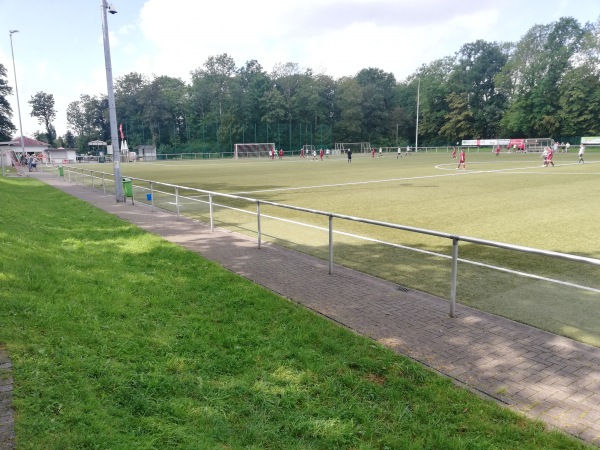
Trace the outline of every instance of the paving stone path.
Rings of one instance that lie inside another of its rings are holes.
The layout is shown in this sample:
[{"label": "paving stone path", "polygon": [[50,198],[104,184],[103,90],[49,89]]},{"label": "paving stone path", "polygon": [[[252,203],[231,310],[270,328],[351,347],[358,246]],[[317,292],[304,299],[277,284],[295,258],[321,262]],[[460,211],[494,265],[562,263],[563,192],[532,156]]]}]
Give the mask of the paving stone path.
[{"label": "paving stone path", "polygon": [[12,365],[6,349],[0,345],[0,450],[12,450],[15,448],[14,417],[12,406]]},{"label": "paving stone path", "polygon": [[217,262],[226,268],[379,342],[399,353],[410,357],[470,388],[529,416],[540,419],[588,442],[600,446],[600,349],[464,306],[457,305],[457,317],[449,318],[447,301],[420,292],[399,290],[398,285],[335,265],[333,275],[328,275],[328,263],[272,244],[258,249],[255,240],[217,228],[212,234],[210,228],[199,222],[157,209],[153,212],[147,204],[115,203],[115,197],[61,179],[52,174],[40,172],[33,175],[51,185],[168,240]]}]

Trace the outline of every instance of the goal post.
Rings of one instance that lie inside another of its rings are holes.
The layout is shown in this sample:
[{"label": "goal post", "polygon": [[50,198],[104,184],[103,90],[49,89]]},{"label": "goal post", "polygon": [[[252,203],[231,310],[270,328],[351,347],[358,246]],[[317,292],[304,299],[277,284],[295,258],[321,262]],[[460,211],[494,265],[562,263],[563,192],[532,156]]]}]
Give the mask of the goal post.
[{"label": "goal post", "polygon": [[246,143],[240,144],[236,143],[234,146],[234,159],[245,158],[249,158],[268,157],[272,151],[276,151],[275,143]]},{"label": "goal post", "polygon": [[353,143],[335,143],[335,150],[343,152],[349,149],[354,153],[360,152],[363,153],[371,153],[371,146],[369,142],[355,142]]}]

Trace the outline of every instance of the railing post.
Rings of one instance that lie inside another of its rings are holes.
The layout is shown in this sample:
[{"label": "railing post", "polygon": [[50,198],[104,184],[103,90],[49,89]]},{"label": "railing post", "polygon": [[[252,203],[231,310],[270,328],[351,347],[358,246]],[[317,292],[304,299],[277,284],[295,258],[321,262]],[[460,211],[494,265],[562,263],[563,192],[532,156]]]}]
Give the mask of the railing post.
[{"label": "railing post", "polygon": [[105,174],[106,173],[102,172],[102,179],[103,193],[106,194],[106,189],[105,178]]},{"label": "railing post", "polygon": [[213,210],[212,193],[209,193],[209,208],[210,224],[210,228],[212,234],[214,231],[214,227]]},{"label": "railing post", "polygon": [[90,171],[91,178],[92,184],[92,190],[94,190],[95,192],[94,177],[94,172],[92,171]]},{"label": "railing post", "polygon": [[154,197],[153,186],[153,182],[150,182],[150,186],[151,200],[151,209],[154,213]]},{"label": "railing post", "polygon": [[333,274],[332,273],[333,265],[333,217],[330,213],[329,218],[329,275]]},{"label": "railing post", "polygon": [[261,224],[260,205],[260,201],[257,200],[257,229],[258,245],[259,250],[261,247]]},{"label": "railing post", "polygon": [[178,187],[175,188],[176,206],[176,210],[177,218],[179,218],[179,202]]},{"label": "railing post", "polygon": [[451,280],[450,307],[450,311],[449,314],[451,318],[455,318],[456,294],[457,283],[458,261],[458,238],[454,237],[452,243],[452,257]]}]

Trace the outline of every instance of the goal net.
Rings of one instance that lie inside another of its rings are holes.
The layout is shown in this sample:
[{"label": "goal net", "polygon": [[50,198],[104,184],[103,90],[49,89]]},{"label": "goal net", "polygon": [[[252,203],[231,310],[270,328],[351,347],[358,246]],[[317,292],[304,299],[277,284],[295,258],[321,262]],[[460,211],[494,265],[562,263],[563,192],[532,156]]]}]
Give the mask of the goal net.
[{"label": "goal net", "polygon": [[313,150],[317,150],[316,149],[315,145],[304,144],[302,148],[306,154],[308,152],[312,153]]},{"label": "goal net", "polygon": [[359,142],[357,143],[335,143],[335,150],[343,152],[349,149],[354,153],[360,152],[363,153],[371,153],[371,146],[369,142]]},{"label": "goal net", "polygon": [[250,157],[269,157],[271,151],[276,151],[275,143],[246,143],[242,144],[234,144],[234,159]]}]

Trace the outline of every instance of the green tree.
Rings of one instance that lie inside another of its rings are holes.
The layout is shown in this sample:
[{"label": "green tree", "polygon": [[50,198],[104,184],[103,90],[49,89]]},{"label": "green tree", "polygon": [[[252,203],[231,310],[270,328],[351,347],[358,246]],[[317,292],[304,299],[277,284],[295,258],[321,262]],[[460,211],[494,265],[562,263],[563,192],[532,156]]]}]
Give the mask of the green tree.
[{"label": "green tree", "polygon": [[88,142],[92,140],[97,140],[110,141],[110,124],[108,116],[108,104],[107,97],[103,95],[99,97],[86,95],[81,95],[79,100],[70,103],[67,108],[67,123],[69,130],[75,132],[77,145],[80,151],[87,151]]},{"label": "green tree", "polygon": [[132,72],[117,79],[115,83],[115,94],[116,110],[119,123],[122,123],[126,131],[128,142],[131,146],[145,143],[145,131],[143,117],[143,97],[144,89],[148,86],[150,82],[146,76],[140,73]]},{"label": "green tree", "polygon": [[47,142],[52,144],[56,137],[56,132],[51,122],[56,118],[55,102],[53,94],[49,94],[39,91],[28,102],[32,108],[30,115],[33,117],[37,118],[39,124],[45,125]]},{"label": "green tree", "polygon": [[394,100],[396,81],[394,75],[377,68],[368,68],[359,71],[355,78],[362,91],[362,100],[361,104],[362,114],[362,125],[363,135],[362,140],[373,142],[380,142],[386,137],[390,138],[393,134],[395,141],[395,133],[396,129],[394,121],[391,118],[391,112],[394,106]]},{"label": "green tree", "polygon": [[510,105],[502,121],[502,125],[510,134],[527,137],[558,135],[561,131],[560,113],[560,85],[565,73],[572,69],[572,57],[576,55],[584,35],[584,30],[575,19],[566,17],[548,25],[537,25],[531,28],[517,44],[506,65],[498,77],[498,83],[509,99]]},{"label": "green tree", "polygon": [[448,94],[447,101],[450,111],[446,116],[446,121],[440,130],[440,135],[444,136],[449,141],[453,142],[456,140],[469,139],[475,136],[474,128],[475,124],[474,116],[468,102],[468,97],[466,93],[453,93]]},{"label": "green tree", "polygon": [[336,91],[335,102],[335,109],[336,119],[333,129],[335,142],[353,142],[362,141],[364,135],[362,127],[364,122],[361,104],[363,100],[363,91],[355,78],[345,77],[338,80]]},{"label": "green tree", "polygon": [[285,120],[289,123],[298,119],[297,117],[294,117],[293,105],[292,100],[295,95],[303,77],[297,63],[288,62],[284,64],[279,63],[274,66],[271,76],[277,87],[281,92],[285,107]]},{"label": "green tree", "polygon": [[566,136],[577,136],[596,135],[600,134],[600,123],[598,119],[600,115],[600,19],[596,23],[587,25],[581,43],[580,49],[571,59],[574,68],[566,72],[561,80],[559,105],[560,109],[560,118],[562,125],[562,134]]},{"label": "green tree", "polygon": [[262,100],[266,93],[272,88],[272,84],[268,76],[259,63],[255,59],[247,62],[238,72],[237,76],[238,80],[237,87],[237,91],[235,97],[237,100],[236,110],[239,122],[247,127],[253,124],[261,122],[263,115],[267,113],[262,108]]},{"label": "green tree", "polygon": [[165,76],[160,76],[153,79],[141,92],[141,102],[143,106],[142,119],[150,130],[153,144],[158,146],[162,144],[175,145],[182,140],[185,135],[185,106],[187,91],[186,85],[181,79]]},{"label": "green tree", "polygon": [[419,82],[416,78],[420,79],[419,112],[420,112],[419,123],[419,141],[420,145],[433,145],[440,142],[440,137],[439,132],[445,123],[447,114],[451,111],[446,101],[452,90],[449,80],[454,66],[454,58],[450,57],[445,57],[423,66],[418,70],[411,82],[413,86],[415,99],[417,96],[417,87]]},{"label": "green tree", "polygon": [[[453,91],[460,94],[466,94],[467,103],[471,117],[470,131],[471,135],[459,135],[465,138],[494,138],[499,136],[499,123],[507,107],[507,99],[504,93],[498,91],[495,81],[496,75],[500,73],[508,59],[508,48],[504,45],[479,40],[475,42],[463,45],[457,54],[457,62],[450,77],[450,81]],[[456,117],[457,111],[452,111],[451,116]],[[457,98],[452,98],[455,103]]]},{"label": "green tree", "polygon": [[12,135],[17,130],[11,120],[12,114],[12,109],[7,99],[7,96],[12,94],[12,88],[8,85],[8,81],[6,79],[6,68],[0,63],[0,141],[8,141],[12,140]]}]

